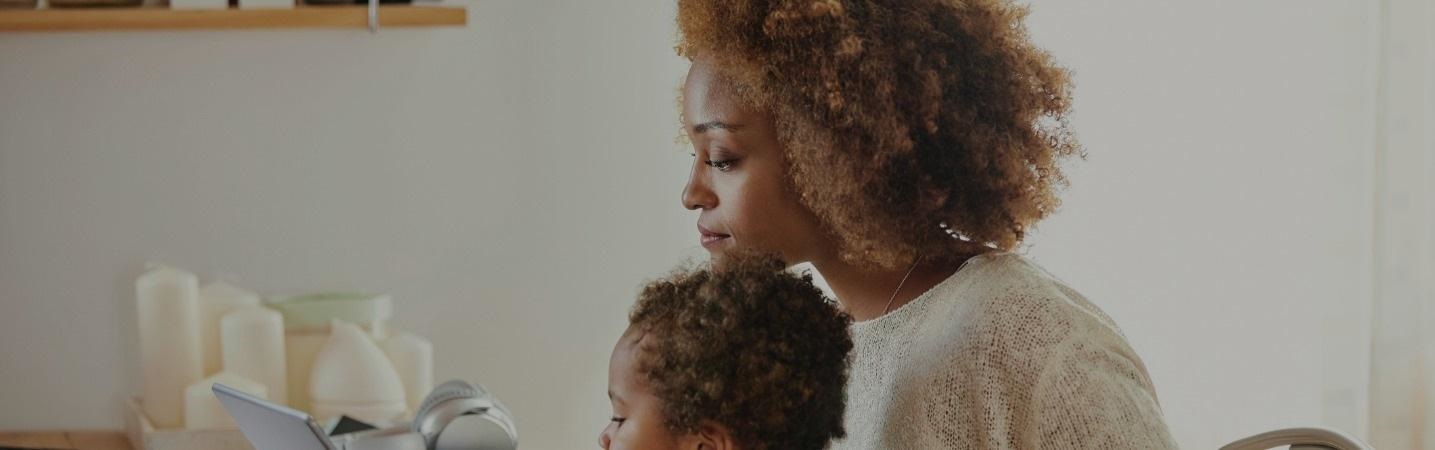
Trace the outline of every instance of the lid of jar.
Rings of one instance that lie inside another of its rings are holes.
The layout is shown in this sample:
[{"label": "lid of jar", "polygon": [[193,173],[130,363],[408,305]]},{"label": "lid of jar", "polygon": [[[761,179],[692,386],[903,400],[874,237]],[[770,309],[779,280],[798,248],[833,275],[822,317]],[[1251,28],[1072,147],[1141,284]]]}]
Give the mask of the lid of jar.
[{"label": "lid of jar", "polygon": [[355,293],[316,293],[283,298],[272,301],[270,305],[284,316],[285,328],[328,327],[332,319],[339,319],[349,323],[367,324],[390,319],[393,314],[392,298],[388,295],[374,295]]}]

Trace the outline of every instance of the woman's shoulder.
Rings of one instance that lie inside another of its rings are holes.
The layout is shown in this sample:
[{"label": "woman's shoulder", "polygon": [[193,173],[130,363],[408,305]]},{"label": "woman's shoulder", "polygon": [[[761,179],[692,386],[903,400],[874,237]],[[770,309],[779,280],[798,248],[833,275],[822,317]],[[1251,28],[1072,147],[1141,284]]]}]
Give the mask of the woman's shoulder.
[{"label": "woman's shoulder", "polygon": [[932,304],[921,319],[920,331],[915,334],[915,345],[935,354],[947,353],[969,361],[971,356],[996,365],[1041,365],[1056,347],[1076,341],[1085,341],[1105,347],[1126,348],[1127,344],[1119,328],[1110,317],[1078,291],[1028,258],[1010,252],[993,252],[976,257],[932,294]]},{"label": "woman's shoulder", "polygon": [[[1153,387],[1143,365],[1111,319],[1075,289],[1027,258],[1012,253],[995,253],[981,256],[936,289],[912,339],[913,356],[904,381],[911,383],[915,402],[939,437],[955,442],[979,437],[1021,448],[1040,440],[1050,424],[1031,422],[1040,414],[1071,414],[1058,423],[1072,426],[1044,436],[1063,436],[1060,432],[1085,432],[1169,442],[1160,418]],[[1132,425],[1109,420],[1101,413],[1120,415],[1131,411],[1084,411],[1082,405],[1112,405],[1113,410],[1135,405],[1144,421]]]},{"label": "woman's shoulder", "polygon": [[1042,329],[1058,334],[1080,331],[1087,327],[1105,328],[1119,334],[1119,329],[1109,316],[1080,292],[1027,257],[1008,252],[994,252],[977,256],[959,287],[948,292],[948,302],[959,307],[952,309],[950,313],[976,314],[971,317],[947,317],[969,323],[965,325],[991,326],[1012,331],[1036,331],[1026,327],[1012,327],[1008,324],[1048,325]]}]

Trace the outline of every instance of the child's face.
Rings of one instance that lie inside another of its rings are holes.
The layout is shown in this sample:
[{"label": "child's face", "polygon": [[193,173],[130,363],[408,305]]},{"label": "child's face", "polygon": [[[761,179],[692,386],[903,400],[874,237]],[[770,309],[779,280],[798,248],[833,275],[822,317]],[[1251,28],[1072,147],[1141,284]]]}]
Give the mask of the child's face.
[{"label": "child's face", "polygon": [[662,419],[659,400],[648,389],[639,371],[639,344],[644,334],[629,329],[616,345],[610,358],[609,381],[609,393],[613,414],[612,420],[600,435],[600,444],[603,449],[610,450],[672,449],[693,448],[683,444],[691,444],[691,437],[677,436],[668,430]]}]

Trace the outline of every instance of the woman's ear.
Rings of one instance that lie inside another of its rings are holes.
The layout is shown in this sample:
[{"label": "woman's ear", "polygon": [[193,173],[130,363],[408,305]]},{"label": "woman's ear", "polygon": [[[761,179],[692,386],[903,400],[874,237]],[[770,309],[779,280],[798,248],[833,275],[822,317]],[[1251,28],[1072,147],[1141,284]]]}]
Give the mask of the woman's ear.
[{"label": "woman's ear", "polygon": [[690,435],[682,447],[686,449],[699,450],[738,450],[739,448],[730,430],[720,424],[710,421],[704,421],[699,424],[697,433]]}]

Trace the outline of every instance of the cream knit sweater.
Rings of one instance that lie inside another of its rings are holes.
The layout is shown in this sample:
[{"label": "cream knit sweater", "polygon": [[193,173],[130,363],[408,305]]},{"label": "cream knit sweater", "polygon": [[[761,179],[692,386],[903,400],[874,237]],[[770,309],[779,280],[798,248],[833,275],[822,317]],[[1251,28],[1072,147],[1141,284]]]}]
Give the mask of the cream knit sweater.
[{"label": "cream knit sweater", "polygon": [[1025,258],[1001,252],[975,257],[959,271],[911,302],[877,319],[852,324],[855,352],[851,369],[845,425],[848,437],[833,444],[832,449],[1175,449],[1147,371],[1112,320],[1079,294]]}]

